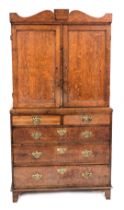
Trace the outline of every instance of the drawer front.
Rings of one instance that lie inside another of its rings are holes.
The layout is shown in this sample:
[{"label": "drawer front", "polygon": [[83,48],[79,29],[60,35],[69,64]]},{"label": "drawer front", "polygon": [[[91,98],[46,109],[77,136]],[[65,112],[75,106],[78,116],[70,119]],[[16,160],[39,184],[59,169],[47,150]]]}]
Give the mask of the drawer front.
[{"label": "drawer front", "polygon": [[110,122],[111,118],[110,120],[110,115],[106,114],[85,114],[83,115],[68,115],[64,116],[64,124],[67,125],[90,125],[88,124],[97,125],[109,125],[111,121]]},{"label": "drawer front", "polygon": [[73,187],[75,186],[86,187],[90,186],[95,187],[110,186],[109,173],[110,175],[110,167],[106,165],[97,165],[91,166],[88,165],[84,166],[58,166],[38,167],[15,167],[14,170],[14,188],[16,189],[21,188],[19,189],[26,188],[36,188],[55,187]]},{"label": "drawer front", "polygon": [[109,164],[109,147],[108,143],[103,145],[67,145],[61,146],[63,145],[55,146],[48,146],[44,147],[38,146],[33,147],[29,146],[13,146],[14,160],[14,164],[17,165],[36,165],[55,164],[53,165],[60,164],[71,164],[76,163],[78,164],[83,163],[87,164],[85,163],[92,164],[90,163],[101,164]]},{"label": "drawer front", "polygon": [[12,116],[12,125],[17,126],[22,126],[27,125],[31,126],[32,124],[32,126],[45,125],[59,125],[60,123],[60,116],[56,116],[52,115],[53,116],[47,115],[49,116],[45,115],[33,115],[31,116]]},{"label": "drawer front", "polygon": [[13,143],[17,144],[32,143],[36,144],[43,143],[56,143],[61,142],[59,143],[76,142],[91,142],[102,141],[106,141],[110,140],[110,128],[106,126],[87,127],[89,126],[85,127],[63,127],[65,128],[57,127],[44,127],[36,128],[32,127],[28,128],[23,128],[19,127],[17,128],[13,128],[13,133],[12,135]]}]

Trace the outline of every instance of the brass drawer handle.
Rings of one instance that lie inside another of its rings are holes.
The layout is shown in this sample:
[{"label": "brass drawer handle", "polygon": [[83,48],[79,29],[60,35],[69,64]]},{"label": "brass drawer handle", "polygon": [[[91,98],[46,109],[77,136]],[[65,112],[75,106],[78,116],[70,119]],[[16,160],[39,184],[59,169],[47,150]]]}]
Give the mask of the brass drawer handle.
[{"label": "brass drawer handle", "polygon": [[36,152],[32,152],[32,154],[33,158],[38,159],[41,157],[42,153],[43,152],[34,151]]},{"label": "brass drawer handle", "polygon": [[81,133],[81,135],[82,137],[87,138],[91,138],[93,135],[92,131],[86,131],[88,130],[84,131]]},{"label": "brass drawer handle", "polygon": [[38,132],[33,132],[31,135],[33,139],[37,140],[41,138],[42,137],[42,133]]},{"label": "brass drawer handle", "polygon": [[85,171],[87,172],[83,172],[82,175],[83,178],[88,179],[92,177],[93,175],[93,173],[89,171]]},{"label": "brass drawer handle", "polygon": [[92,121],[92,116],[88,115],[83,115],[85,116],[81,116],[81,120],[84,122],[88,123]]},{"label": "brass drawer handle", "polygon": [[38,173],[32,175],[32,179],[36,180],[37,181],[41,179],[42,178],[42,174]]},{"label": "brass drawer handle", "polygon": [[33,116],[32,119],[32,123],[35,125],[40,125],[41,121],[41,117],[39,116]]},{"label": "brass drawer handle", "polygon": [[58,173],[62,175],[66,173],[67,169],[68,168],[65,168],[61,167],[63,168],[58,168],[57,170],[57,174]]},{"label": "brass drawer handle", "polygon": [[82,153],[83,157],[91,157],[93,154],[92,150],[84,150],[80,153]]},{"label": "brass drawer handle", "polygon": [[61,155],[62,154],[64,154],[67,150],[67,148],[63,147],[58,147],[57,149],[57,153]]},{"label": "brass drawer handle", "polygon": [[65,128],[59,128],[57,129],[57,133],[59,136],[63,136],[66,135],[67,131],[67,129]]}]

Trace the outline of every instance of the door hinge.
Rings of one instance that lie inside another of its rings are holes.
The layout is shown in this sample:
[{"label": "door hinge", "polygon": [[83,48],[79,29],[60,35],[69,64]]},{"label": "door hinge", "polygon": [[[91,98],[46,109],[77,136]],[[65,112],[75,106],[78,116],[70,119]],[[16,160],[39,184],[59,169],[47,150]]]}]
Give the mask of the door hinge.
[{"label": "door hinge", "polygon": [[12,40],[13,36],[11,34],[10,36],[10,40]]}]

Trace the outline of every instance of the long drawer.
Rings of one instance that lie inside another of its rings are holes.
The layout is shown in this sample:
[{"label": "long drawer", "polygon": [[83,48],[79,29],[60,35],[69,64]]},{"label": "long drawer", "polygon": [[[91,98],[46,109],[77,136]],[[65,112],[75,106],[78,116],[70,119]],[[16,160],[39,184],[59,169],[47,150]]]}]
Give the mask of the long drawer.
[{"label": "long drawer", "polygon": [[48,187],[50,188],[55,187],[77,187],[75,186],[86,187],[90,186],[95,187],[99,186],[101,187],[106,186],[110,186],[110,180],[109,176],[110,172],[110,167],[107,165],[97,165],[91,166],[88,165],[84,166],[50,166],[44,167],[15,167],[14,170],[14,188],[17,189],[31,188],[33,189],[38,188],[36,189]]},{"label": "long drawer", "polygon": [[48,127],[46,127],[44,126],[36,128],[32,127],[27,128],[23,127],[18,127],[13,128],[12,138],[13,142],[13,143],[17,144],[34,143],[34,144],[41,143],[56,143],[61,142],[59,143],[76,142],[91,142],[102,141],[106,141],[110,140],[110,127],[108,126],[96,126],[90,127],[92,126],[82,127]]},{"label": "long drawer", "polygon": [[80,163],[91,164],[109,164],[109,146],[108,144],[98,145],[81,145],[76,145],[56,146],[44,146],[46,147],[40,146],[17,146],[15,145],[13,146],[14,162],[15,165],[36,165],[55,164],[53,165],[60,164],[71,164],[75,163],[80,164]]}]

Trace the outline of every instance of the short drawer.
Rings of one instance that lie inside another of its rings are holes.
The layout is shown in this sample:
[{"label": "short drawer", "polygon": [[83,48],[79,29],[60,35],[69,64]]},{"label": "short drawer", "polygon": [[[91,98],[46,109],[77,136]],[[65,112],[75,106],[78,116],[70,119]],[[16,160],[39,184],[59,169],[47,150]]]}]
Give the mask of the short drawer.
[{"label": "short drawer", "polygon": [[109,164],[109,144],[105,144],[101,145],[68,145],[62,146],[64,145],[54,146],[45,146],[47,147],[39,146],[34,146],[36,147],[28,146],[13,146],[14,162],[15,165],[36,165],[41,164],[39,165],[51,164],[49,165],[54,164],[54,165],[59,164],[71,164],[75,163],[80,164],[80,163],[97,164]]},{"label": "short drawer", "polygon": [[110,180],[109,176],[110,172],[110,167],[106,165],[97,165],[91,166],[88,165],[84,166],[57,166],[37,167],[15,167],[14,170],[14,188],[17,189],[31,188],[32,189],[36,188],[38,189],[47,187],[51,188],[52,187],[73,187],[77,186],[82,187],[99,187],[110,186]]},{"label": "short drawer", "polygon": [[13,143],[18,144],[32,143],[36,144],[45,143],[56,143],[61,142],[59,143],[75,142],[79,143],[84,142],[88,143],[86,142],[106,141],[110,140],[110,127],[108,126],[97,126],[73,127],[48,127],[42,126],[44,127],[37,127],[39,128],[33,127],[27,127],[29,128],[20,127],[16,128],[18,127],[13,128],[12,135]]},{"label": "short drawer", "polygon": [[95,114],[91,114],[75,115],[65,115],[64,118],[64,124],[67,125],[91,125],[89,124],[96,125],[109,125],[111,121],[111,119],[109,114],[103,114],[97,113]]},{"label": "short drawer", "polygon": [[54,115],[56,116],[52,115],[35,115],[29,116],[31,115],[27,116],[28,115],[22,116],[23,115],[19,116],[12,116],[12,125],[17,126],[22,126],[26,125],[30,126],[33,125],[31,126],[46,125],[59,125],[60,123],[60,116]]}]

